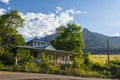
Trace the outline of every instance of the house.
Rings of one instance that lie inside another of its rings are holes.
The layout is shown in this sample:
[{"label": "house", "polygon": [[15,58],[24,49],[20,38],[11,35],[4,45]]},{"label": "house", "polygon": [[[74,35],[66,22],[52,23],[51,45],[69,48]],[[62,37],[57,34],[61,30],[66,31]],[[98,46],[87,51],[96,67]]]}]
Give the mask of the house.
[{"label": "house", "polygon": [[33,39],[28,41],[27,43],[26,41],[26,46],[30,46],[35,48],[46,49],[52,50],[56,50],[53,46],[48,43],[49,42],[42,41],[36,37],[34,38]]},{"label": "house", "polygon": [[45,54],[48,56],[52,56],[51,61],[55,62],[57,64],[58,63],[63,64],[67,63],[71,63],[70,59],[68,58],[75,53],[71,52],[69,52],[61,50],[57,50],[51,45],[50,44],[50,43],[43,41],[42,41],[36,37],[26,42],[26,46],[19,46],[15,48],[19,49],[23,49],[27,50],[25,49],[30,50],[31,54],[33,55],[34,59],[35,62],[39,62],[40,60],[40,54],[44,53]]}]

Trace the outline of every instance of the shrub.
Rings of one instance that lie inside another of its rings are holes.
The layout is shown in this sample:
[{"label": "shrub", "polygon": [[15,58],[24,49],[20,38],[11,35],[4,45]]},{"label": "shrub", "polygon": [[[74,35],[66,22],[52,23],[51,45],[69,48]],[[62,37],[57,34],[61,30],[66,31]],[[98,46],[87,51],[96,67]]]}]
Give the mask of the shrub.
[{"label": "shrub", "polygon": [[111,74],[113,77],[120,77],[120,61],[118,60],[114,60],[116,61],[112,61],[110,62],[111,64],[110,68]]},{"label": "shrub", "polygon": [[30,51],[26,50],[18,50],[17,52],[17,56],[16,54],[18,61],[17,70],[20,71],[33,72],[39,72],[40,70],[40,68],[38,68],[37,64],[33,62],[33,57],[30,53]]},{"label": "shrub", "polygon": [[3,50],[5,49],[0,47],[0,58],[1,64],[3,64],[5,66],[9,66],[14,65],[14,57],[10,52]]},{"label": "shrub", "polygon": [[49,68],[49,73],[55,74],[59,74],[60,68],[60,66],[58,65],[52,66],[54,65],[50,65]]},{"label": "shrub", "polygon": [[38,63],[41,69],[40,71],[43,73],[49,73],[50,61],[49,57],[44,53],[41,53],[40,59],[42,60]]},{"label": "shrub", "polygon": [[90,58],[90,53],[84,53],[83,56],[83,64],[87,65],[88,67],[91,63]]},{"label": "shrub", "polygon": [[105,77],[110,77],[111,76],[111,72],[107,70],[105,70],[104,69],[103,74],[107,76]]},{"label": "shrub", "polygon": [[75,69],[75,75],[77,76],[90,77],[97,77],[101,78],[106,77],[104,75],[98,72],[89,70],[79,69]]},{"label": "shrub", "polygon": [[0,62],[0,70],[2,70],[4,66],[3,65],[1,61]]},{"label": "shrub", "polygon": [[104,71],[106,68],[107,67],[102,64],[98,63],[94,63],[91,65],[91,69],[95,71]]}]

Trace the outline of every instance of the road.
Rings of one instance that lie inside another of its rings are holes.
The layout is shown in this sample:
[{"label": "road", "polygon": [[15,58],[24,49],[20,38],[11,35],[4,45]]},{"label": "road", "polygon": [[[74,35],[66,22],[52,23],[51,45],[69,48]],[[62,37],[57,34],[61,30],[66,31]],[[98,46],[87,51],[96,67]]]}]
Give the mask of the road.
[{"label": "road", "polygon": [[10,72],[0,71],[0,80],[113,80],[111,79],[104,79],[92,78],[88,78],[80,77],[70,76],[56,75],[48,74],[34,73],[30,73],[16,72]]}]

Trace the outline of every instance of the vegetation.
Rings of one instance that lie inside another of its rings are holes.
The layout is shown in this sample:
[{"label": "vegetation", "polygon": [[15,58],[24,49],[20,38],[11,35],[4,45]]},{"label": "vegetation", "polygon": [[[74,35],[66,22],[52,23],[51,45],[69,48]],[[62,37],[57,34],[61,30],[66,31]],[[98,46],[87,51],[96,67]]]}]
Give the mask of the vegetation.
[{"label": "vegetation", "polygon": [[2,46],[5,50],[10,51],[16,46],[21,45],[25,44],[24,43],[24,38],[19,34],[17,30],[18,28],[23,26],[24,25],[24,21],[19,14],[17,10],[13,10],[15,11],[11,11],[10,13],[6,13],[5,15],[0,16],[0,40],[1,48]]},{"label": "vegetation", "polygon": [[33,57],[30,53],[30,51],[26,50],[18,50],[16,55],[17,59],[17,66],[16,66],[18,71],[22,71],[31,72],[38,72],[39,70],[39,68],[38,68],[36,63],[33,62]]},{"label": "vegetation", "polygon": [[79,26],[74,23],[71,23],[67,24],[67,26],[63,25],[62,25],[58,28],[56,30],[56,36],[51,42],[51,43],[56,49],[61,50],[69,51],[74,52],[79,52],[80,53],[84,50],[82,50],[85,46],[82,35],[81,26]]},{"label": "vegetation", "polygon": [[4,50],[4,48],[0,48],[0,62],[1,64],[6,66],[9,65],[13,65],[14,63],[14,58],[13,54],[12,54],[9,52]]}]

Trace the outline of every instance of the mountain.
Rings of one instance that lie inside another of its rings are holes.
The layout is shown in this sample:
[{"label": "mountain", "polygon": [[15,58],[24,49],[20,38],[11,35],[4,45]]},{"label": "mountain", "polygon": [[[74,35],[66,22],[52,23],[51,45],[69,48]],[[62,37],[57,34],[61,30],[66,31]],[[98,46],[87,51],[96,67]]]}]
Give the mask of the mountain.
[{"label": "mountain", "polygon": [[49,42],[53,39],[55,38],[56,34],[51,34],[53,35],[48,35],[44,37],[40,38],[40,40],[44,41]]},{"label": "mountain", "polygon": [[[114,38],[110,36],[108,36],[98,33],[89,31],[88,29],[84,28],[82,32],[83,32],[83,38],[86,45],[85,50],[85,51],[89,51],[93,53],[105,53],[107,50],[107,40],[109,40],[109,47],[111,50],[111,51],[116,49],[120,49],[120,38]],[[49,42],[53,39],[55,39],[53,38],[57,35],[55,34],[51,34],[53,35],[48,35],[40,39],[41,40]]]},{"label": "mountain", "polygon": [[120,38],[108,36],[94,32],[92,32],[85,28],[86,29],[83,29],[82,33],[83,31],[83,38],[86,45],[85,49],[83,50],[88,51],[92,53],[106,53],[107,51],[107,39],[109,42],[109,48],[111,53],[120,53]]},{"label": "mountain", "polygon": [[86,48],[106,48],[107,46],[107,40],[109,40],[109,47],[112,48],[120,48],[120,45],[117,43],[120,43],[120,38],[119,38],[108,36],[103,35],[98,33],[92,32],[85,28],[83,31],[83,37],[86,44]]}]

